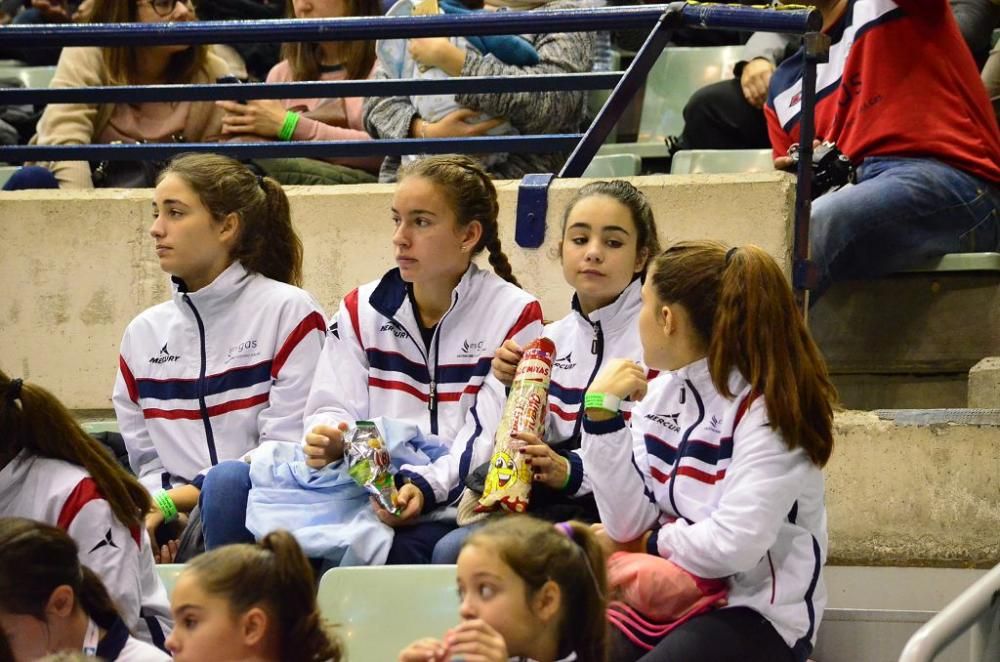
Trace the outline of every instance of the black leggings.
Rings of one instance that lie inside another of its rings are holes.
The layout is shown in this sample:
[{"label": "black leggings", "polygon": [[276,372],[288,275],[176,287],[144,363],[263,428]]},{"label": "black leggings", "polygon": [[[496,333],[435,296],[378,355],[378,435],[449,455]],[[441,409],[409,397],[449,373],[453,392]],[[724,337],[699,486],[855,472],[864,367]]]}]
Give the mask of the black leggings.
[{"label": "black leggings", "polygon": [[797,662],[794,654],[768,620],[752,609],[745,607],[735,607],[714,610],[693,618],[670,632],[653,650],[646,653],[631,642],[615,628],[611,628],[612,634],[609,661],[617,662]]}]

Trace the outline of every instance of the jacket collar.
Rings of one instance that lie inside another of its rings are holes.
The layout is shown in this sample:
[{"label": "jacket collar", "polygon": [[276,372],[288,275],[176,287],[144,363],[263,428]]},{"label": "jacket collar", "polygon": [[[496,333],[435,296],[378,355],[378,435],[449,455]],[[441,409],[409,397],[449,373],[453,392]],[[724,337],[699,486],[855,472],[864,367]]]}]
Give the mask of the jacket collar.
[{"label": "jacket collar", "polygon": [[605,306],[593,311],[589,315],[585,315],[581,310],[578,297],[575,293],[572,300],[572,307],[578,321],[589,326],[597,323],[601,324],[602,329],[605,333],[612,332],[637,324],[638,316],[641,306],[641,299],[640,292],[642,284],[641,279],[637,277],[623,290],[615,300]]},{"label": "jacket collar", "polygon": [[180,279],[176,277],[171,277],[174,291],[173,297],[175,302],[183,309],[187,308],[183,303],[183,297],[187,295],[197,307],[209,309],[215,306],[223,304],[235,297],[248,283],[252,274],[238,261],[235,261],[209,284],[196,292],[188,292],[186,284]]},{"label": "jacket collar", "polygon": [[[402,322],[410,321],[415,322],[415,311],[409,302],[407,294],[410,285],[402,279],[398,268],[394,268],[384,275],[369,297],[369,302],[375,311],[386,317],[396,319]],[[472,262],[452,293],[452,308],[457,306],[468,298],[467,294],[474,288],[474,281],[481,270]]]},{"label": "jacket collar", "polygon": [[[710,373],[707,357],[704,357],[672,372],[678,380],[677,384],[686,381],[690,381],[696,389],[703,393],[714,392],[716,389]],[[728,378],[729,391],[734,394],[740,393],[749,383],[742,375],[737,368],[733,367],[730,371]]]}]

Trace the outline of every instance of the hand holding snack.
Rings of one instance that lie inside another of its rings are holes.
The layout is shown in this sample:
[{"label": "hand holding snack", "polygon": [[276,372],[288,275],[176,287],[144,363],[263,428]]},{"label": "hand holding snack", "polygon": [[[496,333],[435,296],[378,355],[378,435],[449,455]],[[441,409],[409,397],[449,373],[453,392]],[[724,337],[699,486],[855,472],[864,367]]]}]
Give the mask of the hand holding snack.
[{"label": "hand holding snack", "polygon": [[390,456],[381,433],[372,421],[357,421],[344,446],[344,450],[349,474],[357,484],[363,487],[371,493],[381,507],[393,515],[399,515],[403,510],[395,485]]},{"label": "hand holding snack", "polygon": [[347,431],[349,426],[343,422],[336,428],[328,426],[316,426],[305,435],[304,452],[307,458],[306,463],[310,468],[320,469],[335,461],[342,459],[344,454],[344,437],[343,433]]},{"label": "hand holding snack", "polygon": [[373,496],[371,500],[373,508],[380,521],[393,528],[413,524],[422,511],[424,503],[423,493],[415,485],[407,484],[399,489],[395,500],[398,512],[391,512],[385,508],[379,500]]},{"label": "hand holding snack", "polygon": [[492,370],[495,377],[506,386],[510,387],[514,379],[517,366],[523,355],[523,350],[514,339],[507,339],[496,351],[494,357],[491,363]]},{"label": "hand holding snack", "polygon": [[526,459],[527,463],[530,467],[533,481],[541,483],[558,490],[564,488],[569,478],[569,460],[558,453],[536,435],[528,432],[523,432],[513,435],[517,439],[523,441],[526,445],[520,448],[520,452]]},{"label": "hand holding snack", "polygon": [[509,656],[503,636],[487,623],[479,619],[473,619],[464,621],[447,632],[444,643],[447,647],[447,661],[472,660],[484,662],[508,662]]},{"label": "hand holding snack", "polygon": [[411,644],[401,652],[398,658],[398,662],[444,662],[447,651],[446,646],[439,640],[431,638],[426,638],[417,641]]}]

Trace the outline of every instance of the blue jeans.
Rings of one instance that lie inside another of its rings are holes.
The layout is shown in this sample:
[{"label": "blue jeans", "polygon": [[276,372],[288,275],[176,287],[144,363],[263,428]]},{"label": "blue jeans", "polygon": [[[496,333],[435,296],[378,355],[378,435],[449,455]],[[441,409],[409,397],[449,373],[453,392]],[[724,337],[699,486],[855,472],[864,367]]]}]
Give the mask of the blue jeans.
[{"label": "blue jeans", "polygon": [[255,542],[255,536],[245,527],[248,498],[251,487],[249,463],[237,460],[220,462],[208,472],[203,483],[199,499],[206,551],[228,544]]},{"label": "blue jeans", "polygon": [[864,160],[859,168],[857,184],[821,196],[813,203],[810,230],[811,258],[820,270],[819,294],[832,283],[842,280],[872,278],[914,266],[929,259],[949,253],[995,251],[1000,249],[1000,217],[997,209],[1000,202],[1000,192],[997,187],[936,160],[921,158],[873,157]]},{"label": "blue jeans", "polygon": [[478,523],[460,527],[450,532],[438,541],[434,547],[431,559],[431,564],[455,564],[467,538],[486,522]]},{"label": "blue jeans", "polygon": [[15,171],[4,185],[2,189],[7,191],[18,190],[43,189],[59,189],[58,182],[52,172],[45,168],[40,166],[24,166]]}]

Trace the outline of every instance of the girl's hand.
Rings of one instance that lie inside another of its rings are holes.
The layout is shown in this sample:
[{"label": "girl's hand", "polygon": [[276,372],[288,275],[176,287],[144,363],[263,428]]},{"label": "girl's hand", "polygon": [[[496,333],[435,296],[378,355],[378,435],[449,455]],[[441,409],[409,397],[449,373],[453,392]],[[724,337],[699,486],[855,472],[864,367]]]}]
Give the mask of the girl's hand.
[{"label": "girl's hand", "polygon": [[567,483],[570,467],[569,460],[559,454],[533,434],[528,432],[513,434],[513,438],[523,441],[527,444],[518,451],[525,455],[532,472],[533,481],[544,484],[559,491]]},{"label": "girl's hand", "polygon": [[478,117],[482,113],[466,108],[461,108],[446,115],[436,122],[425,122],[423,134],[426,138],[475,137],[486,135],[488,131],[498,126],[504,121],[500,118],[495,118],[476,123],[470,123],[465,120]]},{"label": "girl's hand", "polygon": [[633,401],[640,401],[647,391],[648,383],[645,371],[637,362],[625,359],[614,359],[598,375],[588,389],[588,393],[601,393],[613,395],[623,399],[630,396]]},{"label": "girl's hand", "polygon": [[462,623],[449,631],[444,639],[447,647],[447,656],[446,660],[456,662],[508,662],[509,657],[504,639],[498,632],[482,620],[474,619]]},{"label": "girl's hand", "polygon": [[401,652],[398,658],[398,662],[443,662],[447,653],[446,647],[441,641],[430,638],[426,638],[417,641],[411,644]]},{"label": "girl's hand", "polygon": [[303,451],[307,458],[306,463],[309,467],[319,469],[324,467],[333,462],[340,460],[344,454],[344,439],[343,434],[348,428],[347,422],[341,422],[337,428],[326,426],[316,426],[306,434]]},{"label": "girl's hand", "polygon": [[412,524],[422,511],[424,503],[424,495],[415,485],[409,483],[401,487],[398,493],[397,504],[403,509],[398,516],[385,509],[377,499],[373,496],[371,500],[373,508],[377,516],[385,524],[394,528],[401,526]]},{"label": "girl's hand", "polygon": [[223,134],[251,134],[268,138],[277,138],[284,121],[287,111],[279,101],[270,99],[250,100],[245,104],[229,101],[217,101],[216,105],[227,111],[222,119]]},{"label": "girl's hand", "polygon": [[422,71],[432,67],[436,67],[444,71],[451,77],[460,76],[464,65],[466,54],[465,49],[460,48],[451,43],[449,39],[444,37],[430,37],[428,38],[412,38],[408,40],[408,50],[411,57],[420,65]]},{"label": "girl's hand", "polygon": [[495,377],[508,388],[512,384],[517,365],[523,355],[523,350],[514,339],[507,339],[496,351],[491,363],[492,370]]}]

